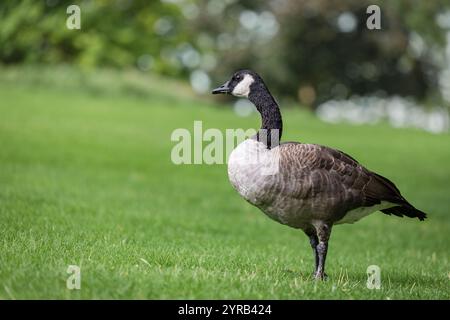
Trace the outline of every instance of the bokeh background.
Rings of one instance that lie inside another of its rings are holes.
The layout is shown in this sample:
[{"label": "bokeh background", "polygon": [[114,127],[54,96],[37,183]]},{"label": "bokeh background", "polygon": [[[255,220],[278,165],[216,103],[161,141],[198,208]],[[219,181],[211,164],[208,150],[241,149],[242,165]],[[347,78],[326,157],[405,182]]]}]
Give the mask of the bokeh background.
[{"label": "bokeh background", "polygon": [[[385,119],[397,126],[414,126],[435,132],[447,132],[449,127],[450,81],[450,21],[449,2],[444,0],[428,1],[401,0],[395,1],[362,1],[356,0],[334,1],[291,1],[287,0],[257,1],[212,0],[198,1],[181,0],[143,1],[136,0],[82,1],[82,28],[79,32],[65,28],[66,8],[73,2],[58,0],[40,1],[2,1],[0,17],[0,62],[5,65],[30,64],[69,64],[87,72],[100,67],[137,70],[142,73],[168,76],[188,81],[197,94],[207,94],[213,85],[221,82],[237,69],[245,67],[254,69],[262,74],[278,98],[288,100],[290,104],[310,108],[327,121],[371,122]],[[366,7],[377,3],[382,9],[382,30],[368,30]]]},{"label": "bokeh background", "polygon": [[[83,299],[101,298],[174,299],[186,298],[263,299],[450,299],[449,235],[450,182],[450,2],[446,0],[338,0],[280,0],[258,1],[212,0],[93,0],[73,1],[51,0],[1,0],[0,5],[0,299],[42,298]],[[426,222],[375,213],[352,226],[341,226],[334,228],[327,263],[328,282],[316,283],[311,280],[312,256],[307,238],[300,232],[273,222],[237,195],[228,182],[226,165],[175,165],[170,157],[175,142],[170,140],[173,131],[182,127],[192,132],[194,121],[202,120],[204,129],[259,128],[260,117],[248,101],[227,96],[211,96],[210,90],[226,81],[236,69],[250,68],[260,73],[281,105],[284,123],[283,139],[322,144],[345,151],[372,170],[394,181],[407,199],[430,216]],[[374,264],[382,268],[382,290],[368,290],[366,268]],[[367,6],[375,4],[381,8],[381,30],[367,30]],[[81,266],[81,290],[69,290],[66,286],[68,265]],[[67,29],[67,6],[74,4],[81,8],[81,30]]]}]

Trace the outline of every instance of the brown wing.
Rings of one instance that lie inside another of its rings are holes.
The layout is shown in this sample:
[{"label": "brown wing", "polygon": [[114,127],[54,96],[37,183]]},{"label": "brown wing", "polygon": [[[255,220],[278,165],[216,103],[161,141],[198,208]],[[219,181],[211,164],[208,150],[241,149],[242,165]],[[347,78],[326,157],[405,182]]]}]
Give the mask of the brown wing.
[{"label": "brown wing", "polygon": [[[374,172],[362,167],[367,172],[370,174],[371,180],[364,190],[365,196],[368,200],[370,198],[374,201],[386,201],[399,205],[380,211],[388,215],[393,214],[400,217],[406,216],[413,218],[417,218],[422,221],[426,218],[426,213],[423,212],[417,209],[413,206],[401,195],[400,191],[392,181]],[[345,156],[357,163],[357,161],[348,155],[341,151],[337,151]]]},{"label": "brown wing", "polygon": [[360,207],[368,207],[380,204],[382,200],[393,203],[393,208],[382,210],[383,213],[400,216],[418,217],[421,221],[426,217],[424,213],[416,209],[404,199],[397,187],[389,180],[363,167],[355,159],[341,151],[327,147],[313,144],[286,143],[287,148],[282,146],[289,154],[288,159],[281,161],[289,161],[303,175],[309,176],[301,186],[304,190],[302,196],[316,197],[318,201],[328,201],[328,206],[340,214],[344,214],[350,210]]}]

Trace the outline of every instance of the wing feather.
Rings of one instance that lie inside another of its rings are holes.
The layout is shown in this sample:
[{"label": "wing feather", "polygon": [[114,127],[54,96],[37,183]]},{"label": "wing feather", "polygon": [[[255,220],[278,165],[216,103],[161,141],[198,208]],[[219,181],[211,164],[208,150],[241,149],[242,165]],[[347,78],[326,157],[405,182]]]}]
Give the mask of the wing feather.
[{"label": "wing feather", "polygon": [[[310,190],[309,196],[317,196],[319,193],[326,196],[322,198],[339,198],[338,206],[347,210],[379,204],[383,201],[387,201],[400,204],[405,201],[395,185],[387,179],[361,166],[356,159],[341,151],[327,147],[313,144],[305,144],[291,143],[281,145],[283,151],[284,146],[283,159],[287,162],[285,166],[295,164],[296,168],[290,168],[291,172],[301,172],[301,175],[310,177],[301,187]],[[296,157],[296,161],[291,161],[292,157]]]}]

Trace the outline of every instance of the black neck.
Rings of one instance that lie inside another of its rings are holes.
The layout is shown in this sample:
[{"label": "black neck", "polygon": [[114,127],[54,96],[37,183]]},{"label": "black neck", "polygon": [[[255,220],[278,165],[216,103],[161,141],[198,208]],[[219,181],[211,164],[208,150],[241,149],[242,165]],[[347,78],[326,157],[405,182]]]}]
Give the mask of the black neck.
[{"label": "black neck", "polygon": [[249,100],[255,105],[261,116],[262,123],[261,128],[256,136],[257,140],[263,142],[269,149],[278,145],[280,141],[282,133],[282,119],[278,104],[264,85],[258,88],[253,88],[249,96]]}]

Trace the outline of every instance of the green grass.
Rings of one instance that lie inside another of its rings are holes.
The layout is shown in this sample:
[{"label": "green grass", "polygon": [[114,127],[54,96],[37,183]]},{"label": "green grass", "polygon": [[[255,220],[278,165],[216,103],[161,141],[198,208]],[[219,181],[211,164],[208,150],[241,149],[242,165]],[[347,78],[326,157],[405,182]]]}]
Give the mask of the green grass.
[{"label": "green grass", "polygon": [[[192,128],[194,120],[204,120],[204,128],[257,128],[259,117],[237,118],[227,104],[220,106],[184,96],[177,98],[173,92],[150,89],[144,97],[123,93],[94,93],[79,87],[21,84],[17,79],[0,83],[0,299],[44,298],[55,299],[127,298],[150,299],[172,298],[357,299],[450,299],[449,236],[450,178],[450,135],[436,135],[409,129],[391,129],[387,125],[365,126],[332,125],[320,122],[310,114],[293,109],[284,110],[285,140],[297,140],[328,145],[346,151],[371,169],[392,179],[412,203],[430,214],[426,222],[375,213],[354,225],[337,226],[333,231],[327,265],[328,281],[321,283],[311,280],[312,255],[307,238],[302,232],[277,224],[242,199],[229,184],[225,165],[196,165],[174,166],[170,160],[171,143],[170,134],[176,128]],[[366,268],[373,264],[381,267],[382,290],[366,289]],[[81,267],[81,290],[66,289],[67,268],[71,263]]]}]

